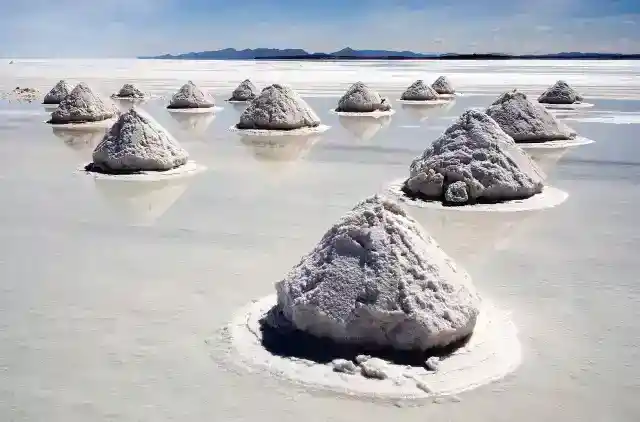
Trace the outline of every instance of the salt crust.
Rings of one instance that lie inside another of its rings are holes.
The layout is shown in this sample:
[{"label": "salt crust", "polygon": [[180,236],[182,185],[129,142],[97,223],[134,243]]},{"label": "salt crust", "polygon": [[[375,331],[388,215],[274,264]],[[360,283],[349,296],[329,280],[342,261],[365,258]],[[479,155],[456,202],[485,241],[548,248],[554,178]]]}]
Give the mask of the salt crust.
[{"label": "salt crust", "polygon": [[[398,99],[397,101],[400,103],[404,104],[415,105],[431,105],[446,104],[450,102],[450,99],[425,100],[421,101],[417,100],[404,100]],[[443,95],[439,95],[439,97],[443,97]]]},{"label": "salt crust", "polygon": [[587,145],[595,142],[596,141],[587,138],[578,136],[574,139],[542,142],[532,143],[518,143],[519,147],[526,150],[537,149],[561,149],[585,145]]},{"label": "salt crust", "polygon": [[214,113],[223,110],[224,107],[214,106],[212,107],[189,108],[184,108],[180,109],[172,108],[173,109],[167,108],[166,110],[171,113],[180,113],[195,114],[199,114]]},{"label": "salt crust", "polygon": [[85,170],[84,165],[76,170],[77,172],[85,174],[97,179],[104,179],[130,181],[138,181],[142,182],[149,181],[155,181],[188,177],[207,170],[206,166],[198,164],[194,161],[188,161],[186,164],[170,170],[164,171],[148,171],[132,174],[118,174],[114,175],[88,171]]},{"label": "salt crust", "polygon": [[537,102],[541,105],[548,109],[555,110],[571,110],[591,108],[595,104],[583,102],[570,104],[555,104]]},{"label": "salt crust", "polygon": [[230,346],[229,355],[230,363],[241,366],[249,370],[258,369],[267,375],[290,381],[312,389],[327,390],[335,393],[371,399],[394,399],[421,400],[460,393],[499,380],[515,370],[521,362],[521,346],[517,336],[517,330],[508,313],[497,308],[483,296],[483,303],[473,335],[467,344],[440,362],[437,372],[429,371],[425,368],[399,365],[384,361],[385,379],[370,379],[362,376],[335,372],[331,364],[320,364],[307,360],[273,355],[262,346],[260,321],[276,303],[276,295],[270,295],[240,309],[226,330]]},{"label": "salt crust", "polygon": [[315,127],[306,127],[290,130],[276,130],[254,129],[239,129],[233,124],[228,130],[243,136],[296,136],[322,133],[330,129],[330,126],[320,124]]},{"label": "salt crust", "polygon": [[53,124],[48,121],[44,122],[48,124],[55,128],[70,130],[77,130],[81,131],[86,130],[109,129],[117,120],[117,117],[105,120],[92,122],[78,123],[57,124]]},{"label": "salt crust", "polygon": [[391,116],[395,114],[397,110],[392,109],[385,111],[379,111],[379,110],[372,112],[339,112],[334,110],[336,109],[332,109],[328,112],[341,116],[350,117],[367,117],[378,118],[386,116]]}]

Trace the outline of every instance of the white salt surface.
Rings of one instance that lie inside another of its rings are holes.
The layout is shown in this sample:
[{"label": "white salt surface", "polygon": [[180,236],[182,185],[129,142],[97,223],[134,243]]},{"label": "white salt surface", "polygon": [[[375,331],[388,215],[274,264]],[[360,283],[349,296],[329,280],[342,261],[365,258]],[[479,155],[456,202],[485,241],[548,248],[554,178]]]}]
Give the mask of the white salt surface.
[{"label": "white salt surface", "polygon": [[188,108],[167,108],[167,111],[171,113],[196,114],[215,113],[223,110],[225,108],[217,106],[212,107],[208,107]]},{"label": "white salt surface", "polygon": [[609,113],[595,116],[579,116],[575,115],[563,116],[564,120],[568,120],[577,122],[590,123],[619,124],[640,124],[640,113]]},{"label": "white salt surface", "polygon": [[463,94],[461,93],[456,93],[452,94],[441,94],[437,95],[441,98],[446,99],[453,99],[457,97],[463,96]]},{"label": "white salt surface", "polygon": [[275,130],[253,129],[239,129],[234,125],[230,126],[228,130],[243,136],[298,136],[316,134],[325,132],[331,127],[323,124],[313,127],[306,127],[290,130]]},{"label": "white salt surface", "polygon": [[595,105],[594,104],[585,102],[569,104],[555,104],[543,103],[537,102],[541,105],[547,109],[558,110],[573,110],[591,108]]},{"label": "white salt surface", "polygon": [[349,117],[366,117],[377,118],[394,115],[397,111],[395,109],[391,109],[386,111],[379,111],[379,110],[372,112],[339,112],[332,108],[329,112],[340,116]]},{"label": "white salt surface", "polygon": [[207,170],[207,167],[190,160],[185,165],[166,171],[148,171],[132,174],[108,174],[86,171],[83,166],[76,171],[82,173],[97,179],[101,179],[135,181],[145,182],[146,181],[157,181],[187,177],[200,173]]},{"label": "white salt surface", "polygon": [[[450,100],[449,99],[427,100],[423,101],[413,100],[405,100],[399,99],[396,101],[402,104],[417,105],[433,105],[446,104],[450,102]],[[439,95],[440,97],[444,97],[444,95]],[[454,97],[449,97],[452,98]]]},{"label": "white salt surface", "polygon": [[573,139],[552,141],[532,143],[518,143],[517,145],[521,148],[526,150],[543,149],[562,149],[591,144],[595,142],[595,141],[587,138],[579,136]]},{"label": "white salt surface", "polygon": [[80,130],[78,131],[86,130],[109,129],[117,120],[117,118],[113,118],[100,121],[89,122],[81,123],[53,124],[46,121],[45,122],[53,127],[62,129],[71,130]]},{"label": "white salt surface", "polygon": [[224,333],[231,346],[228,357],[233,363],[251,370],[256,369],[263,371],[265,376],[281,378],[315,389],[322,389],[345,395],[370,399],[394,399],[415,400],[456,394],[479,387],[502,378],[516,369],[521,361],[521,348],[515,325],[511,321],[510,314],[497,308],[485,298],[473,335],[467,344],[445,359],[441,359],[437,372],[431,372],[421,367],[409,367],[386,362],[384,370],[388,377],[383,380],[366,378],[358,374],[351,375],[334,372],[331,364],[319,364],[308,360],[275,356],[265,349],[261,343],[260,319],[276,304],[276,295],[270,295],[240,309]]}]

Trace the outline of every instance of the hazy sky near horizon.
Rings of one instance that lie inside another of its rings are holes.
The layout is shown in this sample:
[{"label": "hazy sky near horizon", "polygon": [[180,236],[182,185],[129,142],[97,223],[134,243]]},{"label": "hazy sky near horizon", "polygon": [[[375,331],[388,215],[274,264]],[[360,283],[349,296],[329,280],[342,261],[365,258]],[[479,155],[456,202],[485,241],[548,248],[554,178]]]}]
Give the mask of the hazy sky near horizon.
[{"label": "hazy sky near horizon", "polygon": [[488,0],[481,2],[474,0],[440,1],[420,0],[246,0],[237,2],[225,0],[2,0],[0,19],[0,57],[127,57],[139,55],[211,50],[228,47],[243,48],[269,47],[278,48],[303,48],[309,51],[331,52],[342,48],[410,50],[424,52],[492,52],[525,53],[571,51],[608,51],[640,53],[640,0]]}]

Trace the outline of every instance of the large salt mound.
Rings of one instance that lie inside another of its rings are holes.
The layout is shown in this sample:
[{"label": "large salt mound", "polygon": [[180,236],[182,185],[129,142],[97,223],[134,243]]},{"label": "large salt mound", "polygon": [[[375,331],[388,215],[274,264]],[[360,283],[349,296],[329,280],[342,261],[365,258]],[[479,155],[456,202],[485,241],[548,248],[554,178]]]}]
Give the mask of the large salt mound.
[{"label": "large salt mound", "polygon": [[242,82],[239,85],[233,92],[231,97],[228,101],[249,101],[254,99],[257,97],[258,89],[248,78]]},{"label": "large salt mound", "polygon": [[174,94],[167,108],[171,109],[208,108],[214,107],[215,103],[214,99],[197,87],[192,81],[190,81],[182,86],[177,93]]},{"label": "large salt mound", "polygon": [[73,90],[73,86],[68,83],[64,80],[60,80],[46,95],[43,100],[43,104],[53,105],[58,104]]},{"label": "large salt mound", "polygon": [[403,190],[410,195],[430,200],[437,200],[456,205],[472,204],[479,201],[495,202],[527,198],[541,192],[543,188],[539,170],[498,124],[485,114],[476,110],[468,110],[420,155],[414,159],[410,167],[410,176],[405,182]]},{"label": "large salt mound", "polygon": [[455,93],[455,91],[449,80],[446,76],[441,76],[436,79],[432,85],[432,88],[439,94],[448,94],[450,95]]},{"label": "large salt mound", "polygon": [[141,99],[145,98],[145,93],[132,84],[124,84],[121,89],[117,93],[112,96],[118,98],[124,98]]},{"label": "large salt mound", "polygon": [[239,122],[236,126],[237,129],[282,130],[291,130],[309,127],[316,127],[320,125],[320,119],[310,107],[295,91],[288,87],[277,84],[274,84],[263,89],[259,96],[254,100],[250,104],[241,115]]},{"label": "large salt mound", "polygon": [[430,101],[438,99],[438,93],[431,87],[425,84],[423,80],[417,80],[407,88],[401,96],[401,100],[416,101]]},{"label": "large salt mound", "polygon": [[515,90],[502,94],[485,112],[499,124],[502,129],[517,142],[542,142],[572,139],[576,137],[576,132],[558,120],[541,105],[532,103],[524,93]]},{"label": "large salt mound", "polygon": [[340,344],[421,351],[449,345],[472,334],[479,311],[480,300],[466,272],[457,268],[437,244],[396,202],[375,195],[357,205],[326,232],[319,244],[292,269],[285,279],[277,283],[278,310],[283,318],[299,330],[320,338],[328,338]]},{"label": "large salt mound", "polygon": [[79,83],[67,96],[63,98],[56,110],[51,115],[51,119],[48,123],[57,124],[80,123],[94,122],[106,120],[114,117],[117,113],[117,108],[110,102],[106,103],[98,96],[84,83]]},{"label": "large salt mound", "polygon": [[539,97],[538,102],[550,104],[571,104],[583,102],[583,97],[574,89],[571,87],[563,80],[558,80],[553,86],[549,88]]},{"label": "large salt mound", "polygon": [[357,82],[351,86],[338,102],[338,107],[334,110],[337,112],[346,112],[365,113],[379,111],[388,111],[391,109],[391,105],[375,91],[370,88],[362,82]]},{"label": "large salt mound", "polygon": [[111,174],[124,174],[145,171],[165,171],[187,164],[188,154],[169,133],[150,117],[135,109],[131,109],[126,113],[122,114],[95,149],[93,153],[93,162],[87,166],[87,170]]}]

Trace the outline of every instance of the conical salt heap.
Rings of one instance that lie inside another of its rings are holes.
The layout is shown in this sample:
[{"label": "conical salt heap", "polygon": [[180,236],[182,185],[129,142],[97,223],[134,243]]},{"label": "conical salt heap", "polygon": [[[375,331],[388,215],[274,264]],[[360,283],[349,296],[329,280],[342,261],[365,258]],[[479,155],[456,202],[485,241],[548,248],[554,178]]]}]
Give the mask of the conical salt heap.
[{"label": "conical salt heap", "polygon": [[406,89],[401,96],[401,100],[416,101],[431,101],[438,100],[439,97],[437,92],[431,87],[425,84],[423,80],[417,80]]},{"label": "conical salt heap", "polygon": [[49,92],[44,98],[43,104],[48,105],[57,105],[73,90],[73,86],[64,80],[60,80]]},{"label": "conical salt heap", "polygon": [[259,90],[257,88],[248,78],[239,84],[239,85],[233,92],[231,97],[228,101],[249,101],[255,99],[258,95]]},{"label": "conical salt heap", "polygon": [[583,97],[574,89],[571,87],[563,80],[558,80],[553,86],[549,88],[538,98],[538,102],[549,104],[571,104],[583,102]]},{"label": "conical salt heap", "polygon": [[338,103],[338,107],[334,110],[337,112],[345,112],[366,113],[378,111],[389,111],[391,106],[386,99],[381,97],[378,92],[374,91],[365,84],[361,82],[357,82],[351,86],[341,98]]},{"label": "conical salt heap", "polygon": [[236,126],[239,129],[280,130],[291,130],[309,127],[316,127],[320,125],[320,119],[310,107],[295,91],[288,87],[277,84],[274,84],[263,89],[259,96],[253,100],[241,115],[239,122]]},{"label": "conical salt heap", "polygon": [[282,318],[299,330],[320,338],[328,338],[337,343],[403,351],[423,351],[452,344],[469,336],[473,331],[479,311],[480,300],[467,273],[457,267],[429,235],[395,202],[380,196],[373,196],[359,203],[328,230],[315,248],[300,261],[276,287],[278,301],[276,309]]},{"label": "conical salt heap", "polygon": [[117,115],[117,109],[111,101],[105,102],[98,96],[84,83],[79,83],[67,96],[63,98],[56,110],[52,113],[49,123],[54,124],[83,123],[103,121],[112,118]]},{"label": "conical salt heap", "polygon": [[432,85],[432,88],[439,94],[446,94],[451,95],[455,93],[455,91],[449,79],[445,76],[441,76],[436,79]]},{"label": "conical salt heap", "polygon": [[188,160],[188,154],[169,133],[149,116],[136,109],[132,109],[122,115],[96,147],[93,153],[93,162],[87,166],[85,170],[110,174],[129,174],[144,171],[166,171],[186,164]]},{"label": "conical salt heap", "polygon": [[558,120],[541,105],[532,103],[524,93],[514,90],[503,94],[487,109],[486,113],[499,124],[502,129],[517,142],[542,142],[572,139],[576,137],[576,132]]},{"label": "conical salt heap", "polygon": [[167,108],[170,109],[181,109],[204,108],[210,108],[214,107],[215,103],[214,99],[209,95],[205,93],[191,81],[182,86],[177,93],[174,94]]},{"label": "conical salt heap", "polygon": [[120,90],[115,94],[111,97],[118,98],[144,99],[146,97],[145,93],[132,84],[124,84]]},{"label": "conical salt heap", "polygon": [[452,205],[465,205],[480,202],[499,202],[530,197],[543,191],[542,173],[523,151],[514,142],[488,115],[476,110],[468,110],[420,155],[414,159],[410,167],[410,176],[405,182],[403,189],[407,195],[427,200],[439,201]]}]

